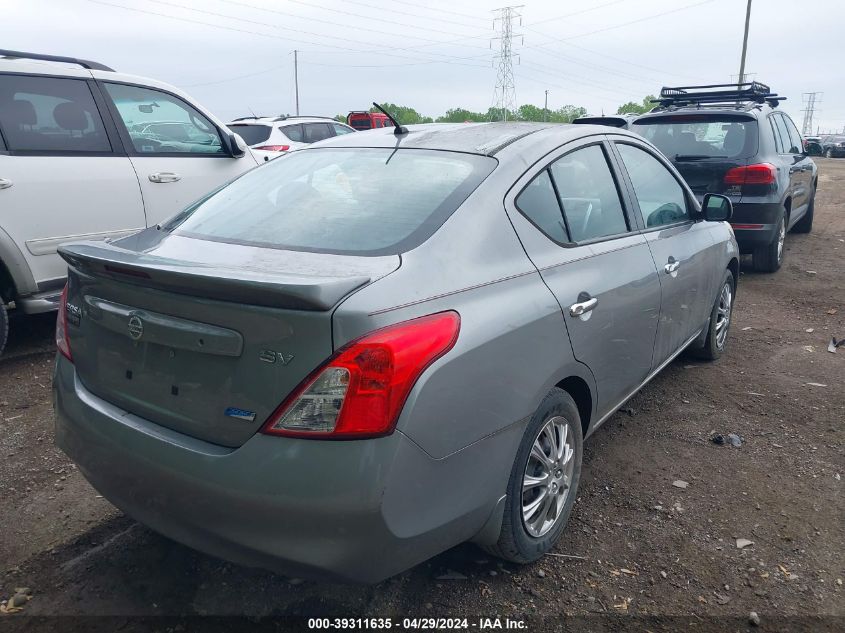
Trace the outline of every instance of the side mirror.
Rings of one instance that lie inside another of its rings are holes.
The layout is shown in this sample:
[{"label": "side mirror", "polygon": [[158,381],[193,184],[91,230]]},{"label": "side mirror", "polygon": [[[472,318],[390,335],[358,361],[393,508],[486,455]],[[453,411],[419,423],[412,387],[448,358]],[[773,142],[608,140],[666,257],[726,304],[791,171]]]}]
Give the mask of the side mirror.
[{"label": "side mirror", "polygon": [[731,201],[727,196],[709,193],[704,196],[702,203],[702,213],[705,220],[717,222],[730,220],[733,210]]},{"label": "side mirror", "polygon": [[246,153],[247,149],[247,145],[240,136],[228,130],[223,130],[221,136],[223,140],[224,146],[230,156],[237,158],[243,157]]}]

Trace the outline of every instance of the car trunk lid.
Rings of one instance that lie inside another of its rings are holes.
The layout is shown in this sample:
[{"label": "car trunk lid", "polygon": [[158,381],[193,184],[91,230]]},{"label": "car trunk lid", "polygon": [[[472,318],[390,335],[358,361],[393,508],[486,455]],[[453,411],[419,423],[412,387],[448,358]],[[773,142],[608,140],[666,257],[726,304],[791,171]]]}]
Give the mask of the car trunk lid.
[{"label": "car trunk lid", "polygon": [[[331,309],[350,293],[398,267],[398,257],[362,258],[281,251],[234,245],[209,245],[196,239],[190,260],[169,257],[170,252],[186,252],[184,237],[170,236],[167,243],[143,253],[105,243],[81,243],[61,248],[61,253],[70,266],[68,302],[80,310],[69,325],[72,353],[79,381],[93,394],[129,412],[160,425],[203,440],[230,447],[238,447],[253,435],[279,404],[313,370],[332,354]],[[255,261],[260,270],[244,266],[244,261]]]}]

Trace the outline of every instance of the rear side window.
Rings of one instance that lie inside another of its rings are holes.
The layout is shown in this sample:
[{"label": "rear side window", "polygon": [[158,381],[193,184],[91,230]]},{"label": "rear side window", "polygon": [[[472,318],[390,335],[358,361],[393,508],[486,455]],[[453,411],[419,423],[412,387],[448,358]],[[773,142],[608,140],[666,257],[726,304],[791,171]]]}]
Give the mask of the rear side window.
[{"label": "rear side window", "polygon": [[524,215],[544,233],[552,239],[558,242],[568,242],[569,240],[559,203],[547,168],[536,176],[522,191],[515,200],[516,205],[520,212]]},{"label": "rear side window", "polygon": [[796,147],[794,146],[790,138],[788,129],[784,119],[781,115],[777,114],[771,118],[774,120],[776,128],[782,142],[782,153],[798,153],[801,151]]},{"label": "rear side window", "polygon": [[628,227],[618,190],[603,150],[598,144],[571,152],[556,161],[550,167],[572,240],[576,242],[587,241],[622,234],[628,232]]},{"label": "rear side window", "polygon": [[287,125],[280,128],[281,132],[291,141],[296,142],[304,142],[304,136],[302,126],[303,125],[298,124],[294,125]]},{"label": "rear side window", "polygon": [[354,130],[346,126],[334,123],[332,126],[336,135],[342,135],[354,132]]},{"label": "rear side window", "polygon": [[60,152],[111,152],[112,148],[104,128],[103,122],[89,87],[85,80],[11,75],[0,75],[0,127],[10,151]]},{"label": "rear side window", "polygon": [[656,145],[661,152],[671,160],[679,160],[694,158],[736,158],[753,156],[757,150],[756,124],[754,120],[714,114],[698,114],[694,115],[673,115],[640,119],[633,122],[631,129]]},{"label": "rear side window", "polygon": [[664,164],[647,152],[633,145],[618,143],[618,148],[632,183],[643,220],[647,228],[663,226],[683,222],[690,219],[686,196],[683,188]]},{"label": "rear side window", "polygon": [[266,142],[269,138],[272,131],[271,127],[267,125],[232,124],[228,126],[231,130],[239,135],[247,144],[251,146]]},{"label": "rear side window", "polygon": [[249,172],[198,205],[168,228],[186,236],[231,243],[316,252],[367,255],[396,254],[417,246],[429,237],[452,214],[495,167],[496,160],[485,156],[428,150],[381,148],[320,148],[292,153]]},{"label": "rear side window", "polygon": [[308,143],[312,143],[332,137],[334,134],[332,129],[328,123],[303,123],[304,133],[304,142]]},{"label": "rear side window", "polygon": [[791,153],[801,153],[803,145],[801,136],[793,121],[789,117],[784,114],[780,115],[783,119],[787,128],[791,143]]}]

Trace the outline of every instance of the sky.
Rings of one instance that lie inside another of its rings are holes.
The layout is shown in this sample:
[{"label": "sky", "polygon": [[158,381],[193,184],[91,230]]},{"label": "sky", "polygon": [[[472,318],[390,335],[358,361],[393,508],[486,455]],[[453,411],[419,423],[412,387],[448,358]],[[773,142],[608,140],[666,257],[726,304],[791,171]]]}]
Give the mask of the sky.
[{"label": "sky", "polygon": [[[493,104],[501,21],[494,21],[501,0],[119,0],[1,0],[0,47],[97,60],[120,71],[155,78],[182,88],[225,121],[239,116],[293,113],[295,109],[293,50],[297,50],[301,114],[333,116],[383,101],[414,107],[422,114],[436,116],[455,106],[483,112]],[[512,25],[516,103],[542,106],[546,89],[550,110],[566,105],[584,106],[590,113],[614,113],[620,104],[659,92],[659,87],[737,81],[747,0],[524,0]],[[845,23],[845,3],[838,0],[752,0],[746,72],[788,99],[782,105],[801,129],[804,116],[803,93],[820,92],[812,131],[841,131],[845,126],[845,69],[842,30]]]}]

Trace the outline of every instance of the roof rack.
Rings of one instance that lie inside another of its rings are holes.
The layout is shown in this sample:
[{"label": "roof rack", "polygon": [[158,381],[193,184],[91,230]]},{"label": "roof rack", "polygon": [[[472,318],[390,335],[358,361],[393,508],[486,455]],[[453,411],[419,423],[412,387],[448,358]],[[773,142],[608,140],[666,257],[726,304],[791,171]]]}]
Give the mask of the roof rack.
[{"label": "roof rack", "polygon": [[0,57],[38,60],[76,64],[86,69],[93,70],[98,70],[112,72],[116,72],[112,68],[96,62],[69,57],[9,50],[4,49],[0,49]]},{"label": "roof rack", "polygon": [[768,103],[773,107],[786,98],[773,93],[769,87],[761,82],[754,81],[745,83],[700,85],[694,86],[662,87],[659,98],[651,100],[663,107],[708,104],[725,104],[741,102]]}]

